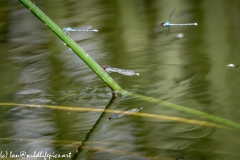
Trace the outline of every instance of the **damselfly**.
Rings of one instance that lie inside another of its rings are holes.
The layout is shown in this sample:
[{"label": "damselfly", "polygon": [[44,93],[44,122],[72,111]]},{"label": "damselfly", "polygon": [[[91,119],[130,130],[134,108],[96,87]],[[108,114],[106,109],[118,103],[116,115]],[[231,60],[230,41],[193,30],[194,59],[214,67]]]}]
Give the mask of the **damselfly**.
[{"label": "damselfly", "polygon": [[123,117],[127,115],[131,115],[130,114],[138,112],[144,108],[142,107],[140,108],[134,108],[122,113],[118,113],[112,114],[109,118],[109,120],[118,118]]},{"label": "damselfly", "polygon": [[92,29],[92,25],[86,25],[88,26],[74,27],[64,27],[63,30],[65,33],[68,33],[71,34],[68,32],[77,31],[92,32],[98,32],[98,30],[96,29]]},{"label": "damselfly", "polygon": [[131,76],[136,75],[140,75],[140,74],[133,71],[134,70],[129,70],[123,69],[115,68],[108,66],[104,66],[103,69],[108,73],[116,72],[120,74]]},{"label": "damselfly", "polygon": [[168,27],[166,32],[166,36],[168,36],[170,32],[170,26],[187,26],[192,25],[196,26],[199,24],[195,23],[191,23],[179,24],[173,24],[169,22],[172,21],[176,19],[177,18],[179,17],[177,17],[172,20],[171,19],[172,16],[175,11],[176,7],[174,7],[170,14],[169,18],[167,22],[163,22],[159,25],[162,27]]}]

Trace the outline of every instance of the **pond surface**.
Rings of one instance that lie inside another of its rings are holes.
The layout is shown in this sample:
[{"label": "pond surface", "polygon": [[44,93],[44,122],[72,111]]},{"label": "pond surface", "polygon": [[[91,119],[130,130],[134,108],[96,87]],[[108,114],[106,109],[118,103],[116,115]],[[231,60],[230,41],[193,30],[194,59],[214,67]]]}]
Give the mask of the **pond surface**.
[{"label": "pond surface", "polygon": [[[182,156],[187,160],[240,160],[240,137],[239,130],[227,128],[215,123],[188,113],[125,96],[113,99],[110,88],[44,24],[40,21],[21,3],[15,0],[2,0],[1,4],[0,41],[1,54],[0,63],[0,156],[12,152],[18,155],[22,150],[29,154],[40,151],[49,153],[62,154],[71,154],[72,159],[101,160],[173,160]],[[240,123],[239,97],[240,93],[240,68],[228,68],[227,64],[240,64],[240,1],[208,0],[197,1],[183,0],[116,0],[112,1],[98,0],[40,1],[36,0],[35,4],[57,24],[62,28],[91,25],[100,32],[71,32],[71,37],[100,65],[133,70],[141,76],[128,76],[112,73],[111,77],[125,90],[188,107]],[[154,28],[167,21],[174,6],[176,10],[172,18],[185,14],[173,23],[189,23],[197,22],[198,26],[172,26],[169,36],[165,36],[166,27],[155,33]],[[109,112],[103,112],[105,108],[124,111],[142,107],[138,115],[128,115],[120,118],[108,120]],[[40,157],[31,159],[44,159]],[[76,155],[78,147],[80,151]]]}]

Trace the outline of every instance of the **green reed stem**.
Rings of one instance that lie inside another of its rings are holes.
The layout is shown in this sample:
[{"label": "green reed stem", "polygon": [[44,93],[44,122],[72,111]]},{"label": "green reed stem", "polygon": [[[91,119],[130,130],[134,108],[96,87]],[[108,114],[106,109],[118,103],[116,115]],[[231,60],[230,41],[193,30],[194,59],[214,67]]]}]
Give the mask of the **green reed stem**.
[{"label": "green reed stem", "polygon": [[73,40],[56,24],[46,15],[34,4],[29,0],[18,0],[23,4],[38,18],[46,25],[48,26],[48,28],[52,30],[62,41],[66,43],[66,45],[74,51],[90,68],[107,84],[114,90],[122,90],[122,88],[105,72],[89,55]]},{"label": "green reed stem", "polygon": [[125,91],[120,91],[120,93],[131,97],[146,101],[157,104],[165,106],[182,111],[205,118],[225,125],[228,126],[238,129],[240,129],[240,124],[227,119],[212,115],[204,112],[189,108],[179,105],[175,104],[165,101],[159,100],[154,98],[141,95],[140,95]]},{"label": "green reed stem", "polygon": [[124,90],[99,66],[78,44],[74,41],[57,25],[46,15],[34,4],[29,0],[18,0],[22,3],[38,18],[45,24],[70,48],[89,66],[107,85],[115,91],[119,93],[146,101],[154,103],[159,104],[175,109],[179,110],[206,118],[207,119],[232,127],[240,130],[240,124],[234,122],[226,119],[222,118],[206,113],[175,104],[169,102],[163,101],[150,97],[148,97],[131,93]]}]

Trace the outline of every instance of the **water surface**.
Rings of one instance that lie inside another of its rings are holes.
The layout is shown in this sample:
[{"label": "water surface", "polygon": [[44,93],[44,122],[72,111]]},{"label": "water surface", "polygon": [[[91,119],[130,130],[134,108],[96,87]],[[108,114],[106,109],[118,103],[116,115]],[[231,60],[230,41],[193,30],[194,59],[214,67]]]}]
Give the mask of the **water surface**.
[{"label": "water surface", "polygon": [[[148,160],[172,160],[181,156],[193,160],[238,160],[240,156],[239,152],[240,142],[239,131],[211,126],[206,123],[199,125],[183,121],[141,116],[128,116],[109,121],[106,114],[92,109],[104,109],[109,106],[113,109],[125,111],[134,108],[144,107],[140,112],[144,113],[202,121],[206,119],[166,107],[134,99],[124,96],[112,105],[111,100],[111,91],[101,79],[53,33],[26,8],[18,1],[1,1],[0,46],[1,50],[0,67],[0,123],[0,151],[18,153],[23,150],[30,154],[35,151],[43,151],[62,154],[69,153],[73,156],[80,145],[90,134],[96,132],[84,157],[87,160],[112,159],[117,160],[124,159]],[[114,80],[123,88],[132,92],[164,100],[225,118],[240,123],[238,106],[240,90],[240,68],[229,68],[225,66],[230,63],[240,64],[239,30],[240,26],[240,2],[236,0],[230,2],[222,0],[194,2],[187,0],[171,0],[167,1],[153,0],[119,0],[111,1],[99,0],[77,1],[34,1],[37,6],[62,28],[91,25],[100,32],[79,32],[71,33],[71,37],[101,66],[107,65],[114,67],[134,70],[141,75],[129,77],[115,73],[111,74]],[[165,29],[155,33],[153,28],[168,20],[171,10],[176,7],[173,18],[189,11],[186,15],[174,21],[174,23],[184,23],[197,22],[199,26],[171,27],[170,35],[166,38]],[[41,107],[29,107],[19,104],[31,104],[44,105]],[[12,106],[1,103],[17,103]],[[52,106],[65,106],[70,108],[50,107]],[[183,37],[179,38],[180,33]]]}]

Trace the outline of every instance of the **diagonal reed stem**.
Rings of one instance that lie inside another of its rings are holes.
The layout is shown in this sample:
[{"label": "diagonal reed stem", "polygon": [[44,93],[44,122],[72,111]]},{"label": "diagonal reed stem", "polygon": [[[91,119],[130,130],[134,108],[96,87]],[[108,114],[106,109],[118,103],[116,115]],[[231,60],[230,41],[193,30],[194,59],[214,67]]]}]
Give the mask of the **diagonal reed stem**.
[{"label": "diagonal reed stem", "polygon": [[74,51],[90,68],[107,84],[108,84],[111,89],[116,90],[122,90],[122,88],[105,72],[89,55],[73,40],[57,25],[46,15],[34,4],[29,0],[20,0],[20,2],[24,4],[30,10],[31,10],[33,14],[45,24],[49,27],[48,28],[52,30],[62,41],[66,43],[66,45]]},{"label": "diagonal reed stem", "polygon": [[223,118],[206,113],[175,104],[168,102],[149,97],[144,96],[131,93],[124,90],[101,68],[80,46],[67,35],[65,34],[61,28],[57,25],[46,15],[34,4],[29,0],[18,0],[23,4],[38,18],[52,30],[62,41],[66,43],[66,45],[72,49],[89,67],[107,84],[112,90],[116,91],[121,94],[124,94],[131,97],[150,102],[166,106],[175,109],[179,110],[195,115],[223,124],[240,130],[240,124]]}]

